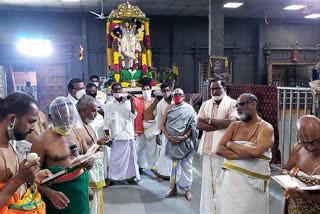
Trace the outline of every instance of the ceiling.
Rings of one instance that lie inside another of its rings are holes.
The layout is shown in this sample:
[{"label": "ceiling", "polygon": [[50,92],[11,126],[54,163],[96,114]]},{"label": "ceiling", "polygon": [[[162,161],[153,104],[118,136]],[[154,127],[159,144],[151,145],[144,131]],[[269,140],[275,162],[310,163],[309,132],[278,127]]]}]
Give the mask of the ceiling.
[{"label": "ceiling", "polygon": [[[237,9],[224,9],[225,15],[227,17],[237,17],[260,18],[264,18],[266,13],[268,18],[293,19],[302,19],[307,14],[314,12],[320,13],[320,0],[233,0],[237,2],[244,2],[243,6]],[[86,13],[92,10],[98,13],[101,13],[101,0],[81,0],[78,2],[66,2],[59,0],[0,0],[0,10],[4,11],[42,11],[65,12],[79,12]],[[190,16],[207,16],[208,10],[209,0],[129,0],[130,3],[139,7],[147,16],[154,15],[167,15]],[[111,10],[117,8],[117,4],[127,2],[124,0],[103,0],[105,14],[109,14]],[[307,4],[308,11],[303,10],[295,11],[284,11],[282,8],[294,3]]]}]

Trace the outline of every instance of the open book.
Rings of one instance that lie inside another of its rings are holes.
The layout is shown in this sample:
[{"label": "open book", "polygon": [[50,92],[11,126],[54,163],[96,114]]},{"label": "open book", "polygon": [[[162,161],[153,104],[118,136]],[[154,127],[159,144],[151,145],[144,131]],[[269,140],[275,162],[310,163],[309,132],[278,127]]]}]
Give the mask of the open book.
[{"label": "open book", "polygon": [[71,161],[69,166],[66,168],[54,174],[53,175],[42,180],[40,184],[45,184],[54,180],[68,173],[69,172],[74,170],[80,167],[81,164],[89,160],[95,159],[97,155],[96,151],[98,150],[100,146],[98,144],[94,144],[87,150],[86,154],[78,156]]},{"label": "open book", "polygon": [[289,175],[279,175],[275,176],[272,176],[272,179],[276,181],[280,186],[286,189],[292,187],[297,187],[300,189],[308,191],[315,190],[320,190],[320,185],[310,186],[305,185],[305,184],[296,178]]},{"label": "open book", "polygon": [[67,168],[71,168],[70,169],[75,167],[87,161],[95,158],[95,154],[96,152],[100,147],[101,146],[97,144],[93,144],[87,151],[86,154],[77,156],[76,158],[71,161],[69,167]]}]

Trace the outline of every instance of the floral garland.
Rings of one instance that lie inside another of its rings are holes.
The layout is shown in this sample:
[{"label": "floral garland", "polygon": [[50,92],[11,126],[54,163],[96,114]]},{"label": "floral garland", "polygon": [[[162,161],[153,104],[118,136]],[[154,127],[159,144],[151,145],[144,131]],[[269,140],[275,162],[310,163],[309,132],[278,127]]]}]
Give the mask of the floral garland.
[{"label": "floral garland", "polygon": [[[120,40],[112,31],[114,28],[119,26],[127,20],[119,20],[115,19],[107,21],[106,30],[107,36],[106,40],[107,44],[107,62],[108,68],[111,73],[115,73],[115,79],[118,83],[120,79],[120,74],[122,62],[123,55],[121,58],[119,55],[119,44]],[[141,55],[137,50],[135,55],[139,62],[141,62],[141,67],[135,63],[133,67],[136,69],[141,69],[143,76],[151,76],[152,59],[150,39],[149,21],[142,21],[141,23],[143,26],[144,30],[140,31],[140,34],[138,35],[138,39],[141,46]]]}]

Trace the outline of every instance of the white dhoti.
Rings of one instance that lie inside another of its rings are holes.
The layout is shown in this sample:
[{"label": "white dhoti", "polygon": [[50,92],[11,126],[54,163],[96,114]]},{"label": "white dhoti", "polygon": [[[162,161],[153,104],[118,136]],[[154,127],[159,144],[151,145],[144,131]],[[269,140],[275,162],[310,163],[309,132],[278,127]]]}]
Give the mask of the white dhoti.
[{"label": "white dhoti", "polygon": [[218,193],[217,198],[217,213],[220,214],[259,214],[268,214],[268,201],[269,195],[268,186],[265,192],[260,189],[253,187],[254,183],[256,182],[256,178],[251,178],[237,172],[229,170],[223,170],[222,174],[219,180],[219,182],[221,178],[221,188]]},{"label": "white dhoti", "polygon": [[118,180],[116,181],[127,180],[136,177],[139,181],[140,177],[137,162],[137,158],[134,145],[134,141],[132,140],[113,140],[109,164],[109,169],[108,178],[111,180]]},{"label": "white dhoti", "polygon": [[170,189],[173,189],[174,185],[178,185],[181,190],[190,190],[193,180],[193,168],[192,163],[193,157],[191,152],[189,155],[188,155],[184,158],[180,160],[174,159],[171,160],[171,164],[170,185]]},{"label": "white dhoti", "polygon": [[156,166],[157,166],[157,162],[159,150],[158,146],[156,142],[156,136],[154,135],[155,121],[143,121],[144,133],[144,134],[139,135],[136,142],[136,147],[138,160],[138,164],[140,168],[144,168],[151,169]]},{"label": "white dhoti", "polygon": [[105,185],[104,174],[103,153],[104,152],[100,152],[95,154],[96,158],[93,166],[89,171],[89,185],[91,189],[93,192],[93,200],[89,202],[90,212],[90,214],[102,214],[104,213],[103,204],[103,192],[102,190]]},{"label": "white dhoti", "polygon": [[157,173],[161,176],[165,177],[169,177],[170,175],[170,168],[171,162],[170,158],[168,158],[165,154],[165,150],[167,142],[167,141],[164,135],[160,135],[161,143],[157,165]]},{"label": "white dhoti", "polygon": [[200,214],[215,214],[216,212],[216,186],[217,186],[216,182],[221,173],[222,169],[221,168],[223,160],[223,158],[219,156],[212,156],[210,157],[209,155],[203,154],[203,164],[202,185],[201,189],[200,210]]},{"label": "white dhoti", "polygon": [[104,155],[103,159],[104,167],[104,178],[107,179],[108,175],[109,160],[110,158],[111,150],[109,146],[105,145],[102,146]]},{"label": "white dhoti", "polygon": [[[238,214],[255,214],[259,213],[264,214],[268,214],[269,182],[271,174],[269,163],[271,159],[271,152],[270,149],[266,152],[260,158],[247,160],[224,160],[222,167],[223,169],[221,175],[217,181],[217,214],[231,214],[236,212]],[[243,141],[234,141],[235,143],[249,147],[255,145],[251,142]]]}]

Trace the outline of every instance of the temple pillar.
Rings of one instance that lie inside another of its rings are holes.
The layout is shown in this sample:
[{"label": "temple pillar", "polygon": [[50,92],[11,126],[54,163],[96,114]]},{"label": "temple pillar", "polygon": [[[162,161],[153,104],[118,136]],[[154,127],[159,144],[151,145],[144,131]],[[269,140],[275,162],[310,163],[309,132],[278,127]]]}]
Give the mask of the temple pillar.
[{"label": "temple pillar", "polygon": [[209,55],[222,56],[224,55],[224,17],[223,4],[224,4],[222,0],[209,0],[209,46],[208,51],[209,49]]}]

